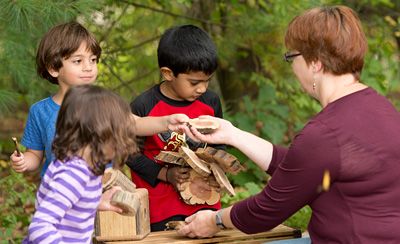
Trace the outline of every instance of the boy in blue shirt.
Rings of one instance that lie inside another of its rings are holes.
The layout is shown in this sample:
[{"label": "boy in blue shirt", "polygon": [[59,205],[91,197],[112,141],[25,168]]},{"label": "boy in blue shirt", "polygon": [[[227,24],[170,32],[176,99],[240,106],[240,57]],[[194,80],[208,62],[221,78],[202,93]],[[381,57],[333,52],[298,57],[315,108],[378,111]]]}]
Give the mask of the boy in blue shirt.
[{"label": "boy in blue shirt", "polygon": [[[47,32],[40,42],[36,57],[37,71],[39,76],[60,87],[58,91],[53,95],[34,104],[30,109],[26,125],[21,143],[27,148],[26,152],[17,157],[16,152],[11,155],[12,166],[14,170],[18,172],[32,171],[37,170],[45,157],[45,161],[39,175],[43,176],[50,162],[54,160],[54,156],[52,152],[52,143],[54,138],[56,121],[59,109],[66,93],[72,86],[88,84],[93,84],[96,79],[98,72],[97,66],[101,53],[101,48],[92,34],[85,28],[77,22],[69,22],[54,27]],[[136,120],[137,135],[151,135],[169,129],[173,129],[175,125],[186,121],[187,116],[178,114],[169,116],[140,118],[136,116],[132,115],[132,119]]]}]

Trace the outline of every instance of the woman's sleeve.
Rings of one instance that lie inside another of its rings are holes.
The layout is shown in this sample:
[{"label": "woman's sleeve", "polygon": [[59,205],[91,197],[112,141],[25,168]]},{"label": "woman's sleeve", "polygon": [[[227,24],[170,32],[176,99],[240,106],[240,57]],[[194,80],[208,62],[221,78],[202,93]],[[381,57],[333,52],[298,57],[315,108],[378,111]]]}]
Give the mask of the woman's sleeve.
[{"label": "woman's sleeve", "polygon": [[246,233],[255,233],[269,230],[280,224],[304,206],[310,203],[320,194],[320,186],[322,182],[324,171],[329,170],[333,182],[339,171],[340,157],[339,150],[335,135],[323,125],[317,122],[307,124],[300,134],[297,135],[284,158],[282,158],[282,162],[276,165],[279,159],[275,159],[273,175],[271,179],[267,185],[259,194],[244,200],[234,205],[231,212],[230,216],[233,223],[238,229]]}]

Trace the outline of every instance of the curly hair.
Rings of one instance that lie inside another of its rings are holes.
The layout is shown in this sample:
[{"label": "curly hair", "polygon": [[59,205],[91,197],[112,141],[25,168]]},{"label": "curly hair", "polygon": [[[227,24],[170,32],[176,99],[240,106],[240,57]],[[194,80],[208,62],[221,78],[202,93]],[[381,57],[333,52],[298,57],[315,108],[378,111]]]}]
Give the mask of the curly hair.
[{"label": "curly hair", "polygon": [[[91,152],[89,166],[96,175],[100,175],[104,173],[105,165],[112,161],[115,168],[121,167],[129,155],[136,153],[137,149],[135,131],[135,125],[131,113],[129,105],[119,96],[112,92],[97,86],[90,85],[74,86],[67,92],[60,109],[56,125],[56,135],[52,145],[52,148],[56,158],[63,161],[72,156],[76,155],[86,147],[89,146]],[[104,150],[108,147],[114,151],[114,156],[109,158],[104,154]]]}]

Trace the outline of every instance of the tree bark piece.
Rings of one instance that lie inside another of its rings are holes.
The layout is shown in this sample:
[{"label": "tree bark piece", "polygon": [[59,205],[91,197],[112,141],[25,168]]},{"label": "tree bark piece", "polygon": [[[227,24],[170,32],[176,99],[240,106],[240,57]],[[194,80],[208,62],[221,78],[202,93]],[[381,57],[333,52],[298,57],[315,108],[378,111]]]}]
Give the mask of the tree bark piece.
[{"label": "tree bark piece", "polygon": [[218,164],[224,171],[229,173],[236,174],[241,171],[245,169],[244,168],[237,159],[236,157],[230,154],[223,150],[217,150],[217,151],[213,156],[214,159]]},{"label": "tree bark piece", "polygon": [[118,191],[116,192],[115,192],[111,199],[110,203],[121,208],[123,211],[122,215],[128,215],[133,216],[137,213],[140,206],[140,202],[138,198],[133,193],[126,191]]},{"label": "tree bark piece", "polygon": [[105,191],[109,189],[113,186],[120,186],[123,190],[131,192],[135,192],[136,188],[136,186],[124,173],[119,170],[118,170],[111,168],[107,168],[104,173],[104,174],[102,178],[102,183],[103,191]]},{"label": "tree bark piece", "polygon": [[186,222],[184,221],[168,221],[170,222],[166,223],[166,230],[178,230],[185,226],[186,224]]},{"label": "tree bark piece", "polygon": [[205,177],[211,174],[211,172],[210,170],[204,162],[205,161],[200,160],[199,158],[193,151],[186,147],[180,147],[179,152],[183,157],[186,162],[187,163],[199,174],[202,176],[206,176]]},{"label": "tree bark piece", "polygon": [[187,165],[181,154],[179,152],[167,151],[160,151],[160,153],[154,158],[156,159],[163,162],[180,165],[182,166]]},{"label": "tree bark piece", "polygon": [[191,119],[187,122],[189,127],[192,126],[197,129],[200,133],[204,134],[208,134],[213,132],[214,131],[219,128],[219,124],[217,121],[213,120],[204,119],[194,118],[196,119]]},{"label": "tree bark piece", "polygon": [[189,180],[181,184],[181,190],[180,194],[185,203],[190,205],[201,204],[206,204],[211,205],[215,204],[219,201],[220,195],[214,188],[210,187],[208,183],[203,176],[200,175],[193,169],[189,171],[190,175]]},{"label": "tree bark piece", "polygon": [[209,163],[217,163],[215,159],[213,157],[217,152],[218,150],[212,147],[207,147],[205,148],[198,148],[195,152],[198,157]]},{"label": "tree bark piece", "polygon": [[209,166],[211,166],[211,170],[216,179],[216,181],[220,184],[221,188],[226,190],[230,196],[234,196],[235,194],[234,188],[232,186],[229,181],[224,172],[219,165],[213,163]]}]

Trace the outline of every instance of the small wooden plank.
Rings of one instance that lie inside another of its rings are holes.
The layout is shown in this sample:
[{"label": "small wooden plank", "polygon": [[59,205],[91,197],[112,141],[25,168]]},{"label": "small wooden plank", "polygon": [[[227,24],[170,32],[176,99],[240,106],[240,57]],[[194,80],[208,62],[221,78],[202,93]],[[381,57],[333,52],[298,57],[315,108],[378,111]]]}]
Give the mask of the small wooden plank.
[{"label": "small wooden plank", "polygon": [[255,234],[248,235],[237,230],[225,230],[218,233],[214,237],[210,238],[198,239],[192,239],[187,237],[179,236],[175,230],[168,231],[152,232],[145,238],[139,242],[133,241],[107,242],[107,244],[132,244],[136,243],[147,244],[171,243],[176,244],[194,244],[217,243],[263,243],[268,241],[277,240],[298,238],[301,237],[301,233],[299,230],[288,227],[283,225],[280,225],[275,228],[269,231]]},{"label": "small wooden plank", "polygon": [[177,152],[169,151],[160,151],[158,155],[154,157],[156,158],[155,159],[163,162],[168,163],[180,165],[186,165],[186,163],[181,154]]},{"label": "small wooden plank", "polygon": [[211,166],[211,171],[212,171],[214,176],[215,176],[216,181],[220,184],[221,188],[226,190],[230,195],[230,196],[234,196],[235,194],[234,188],[233,188],[228,179],[223,171],[220,167],[220,166],[214,163],[212,163]]},{"label": "small wooden plank", "polygon": [[214,153],[215,155],[217,151],[218,150],[212,147],[207,147],[205,148],[197,148],[195,152],[198,157],[203,160],[209,163],[217,163],[213,157]]},{"label": "small wooden plank", "polygon": [[200,175],[205,177],[211,174],[211,172],[210,170],[204,162],[198,158],[198,157],[192,150],[186,147],[180,147],[179,152],[182,155],[186,162],[187,163]]}]

